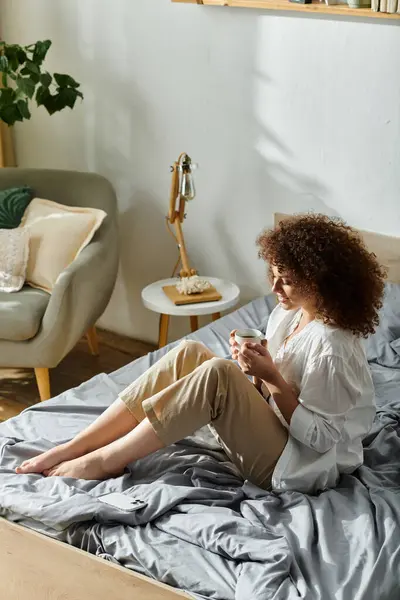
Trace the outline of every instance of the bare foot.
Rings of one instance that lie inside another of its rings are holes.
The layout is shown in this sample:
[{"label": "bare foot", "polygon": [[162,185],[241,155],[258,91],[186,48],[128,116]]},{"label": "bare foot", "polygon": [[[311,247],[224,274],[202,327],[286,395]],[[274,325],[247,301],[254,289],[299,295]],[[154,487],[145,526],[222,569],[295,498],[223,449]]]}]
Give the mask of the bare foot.
[{"label": "bare foot", "polygon": [[20,466],[16,468],[16,473],[20,474],[37,473],[41,473],[46,470],[50,469],[56,465],[73,457],[72,452],[68,444],[62,444],[31,459],[24,461]]},{"label": "bare foot", "polygon": [[46,470],[46,476],[52,476],[69,477],[77,479],[94,480],[101,480],[115,476],[120,475],[122,471],[115,472],[111,469],[107,468],[101,452],[96,451],[78,458],[59,464],[48,470]]}]

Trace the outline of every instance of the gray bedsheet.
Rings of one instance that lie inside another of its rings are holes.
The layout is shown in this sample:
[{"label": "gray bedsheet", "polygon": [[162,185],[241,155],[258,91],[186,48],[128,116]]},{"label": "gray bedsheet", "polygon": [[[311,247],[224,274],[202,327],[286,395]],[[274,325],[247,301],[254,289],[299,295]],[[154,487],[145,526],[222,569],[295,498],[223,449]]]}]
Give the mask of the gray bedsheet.
[{"label": "gray bedsheet", "polygon": [[[140,359],[109,376],[102,374],[76,389],[71,390],[44,404],[36,406],[0,426],[0,515],[11,520],[187,591],[195,597],[231,600],[287,600],[297,598],[312,600],[400,600],[400,370],[372,364],[379,410],[373,429],[366,440],[365,464],[353,475],[343,477],[338,487],[314,497],[294,492],[280,494],[268,493],[241,479],[206,429],[179,443],[131,466],[122,477],[103,482],[90,482],[14,474],[15,467],[24,459],[70,438],[88,424],[112,402],[119,391],[161,356],[162,350]],[[273,304],[272,299],[264,297],[190,336],[203,341],[219,355],[226,356],[228,352],[227,338],[231,329],[242,325],[262,327]],[[136,513],[126,513],[100,503],[96,497],[110,491],[134,492],[148,502],[148,507]]]}]

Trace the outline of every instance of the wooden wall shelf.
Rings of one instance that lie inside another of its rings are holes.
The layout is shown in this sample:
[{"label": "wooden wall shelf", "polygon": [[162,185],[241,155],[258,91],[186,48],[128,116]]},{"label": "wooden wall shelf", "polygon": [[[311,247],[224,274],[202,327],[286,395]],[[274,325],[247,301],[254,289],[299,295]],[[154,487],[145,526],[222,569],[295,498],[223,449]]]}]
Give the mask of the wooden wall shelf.
[{"label": "wooden wall shelf", "polygon": [[189,3],[202,5],[236,7],[263,9],[277,11],[291,11],[307,13],[311,15],[322,14],[340,16],[347,16],[363,18],[394,19],[400,21],[400,13],[394,14],[375,12],[368,8],[352,8],[344,4],[332,5],[328,5],[318,2],[314,2],[311,4],[299,4],[291,2],[288,0],[172,0],[172,2],[181,3]]}]

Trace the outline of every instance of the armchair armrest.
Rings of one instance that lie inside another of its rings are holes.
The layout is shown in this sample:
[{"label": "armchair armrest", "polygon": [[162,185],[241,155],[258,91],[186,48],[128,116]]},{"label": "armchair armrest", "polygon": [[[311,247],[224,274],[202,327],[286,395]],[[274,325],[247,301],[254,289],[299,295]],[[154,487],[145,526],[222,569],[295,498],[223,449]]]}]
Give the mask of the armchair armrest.
[{"label": "armchair armrest", "polygon": [[113,290],[117,273],[118,263],[118,255],[117,232],[116,224],[112,221],[98,231],[93,240],[79,255],[60,275],[53,290],[47,309],[43,318],[40,336],[39,354],[43,356],[40,362],[45,363],[47,367],[56,366],[100,316],[107,306]]}]

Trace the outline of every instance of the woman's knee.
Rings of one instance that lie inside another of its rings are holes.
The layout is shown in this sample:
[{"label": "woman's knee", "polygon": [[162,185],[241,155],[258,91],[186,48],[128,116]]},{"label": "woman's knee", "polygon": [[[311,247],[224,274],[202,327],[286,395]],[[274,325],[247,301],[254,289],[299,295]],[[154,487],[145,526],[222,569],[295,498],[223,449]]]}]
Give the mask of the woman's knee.
[{"label": "woman's knee", "polygon": [[247,379],[247,377],[233,360],[219,357],[213,357],[202,365],[211,370],[220,376],[224,376],[232,382],[240,384],[243,378]]},{"label": "woman's knee", "polygon": [[208,355],[212,356],[212,352],[202,343],[194,340],[187,339],[181,341],[177,348],[181,351],[183,351],[188,354],[197,355]]},{"label": "woman's knee", "polygon": [[213,357],[208,361],[208,366],[213,369],[221,372],[230,371],[233,369],[237,368],[235,364],[232,360],[219,357]]}]

